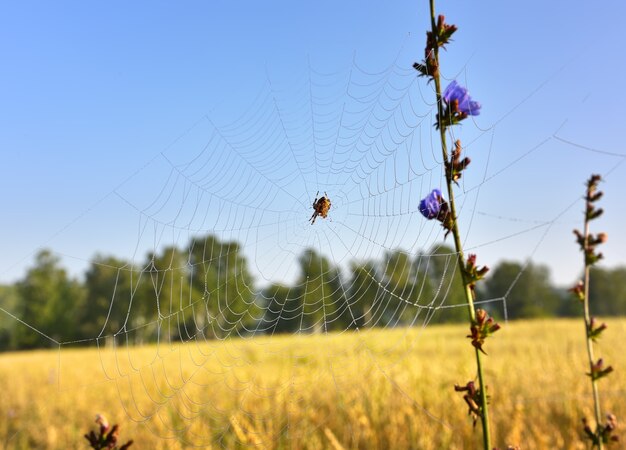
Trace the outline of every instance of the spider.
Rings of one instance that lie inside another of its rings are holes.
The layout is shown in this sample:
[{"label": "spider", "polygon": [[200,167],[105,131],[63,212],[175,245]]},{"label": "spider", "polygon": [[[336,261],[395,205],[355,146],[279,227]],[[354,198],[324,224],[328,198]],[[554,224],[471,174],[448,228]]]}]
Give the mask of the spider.
[{"label": "spider", "polygon": [[322,218],[326,218],[329,210],[331,206],[331,202],[326,192],[325,191],[323,196],[318,199],[317,195],[319,195],[319,191],[317,191],[316,197],[312,205],[314,212],[309,220],[310,220],[312,225],[319,214]]}]

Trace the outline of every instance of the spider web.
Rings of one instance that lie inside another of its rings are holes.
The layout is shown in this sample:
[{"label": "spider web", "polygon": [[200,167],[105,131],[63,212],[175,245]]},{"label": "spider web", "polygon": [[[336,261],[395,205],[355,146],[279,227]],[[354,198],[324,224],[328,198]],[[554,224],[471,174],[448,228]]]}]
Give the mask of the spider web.
[{"label": "spider web", "polygon": [[[444,418],[424,407],[394,379],[393,370],[418,343],[419,335],[409,335],[406,327],[425,327],[434,319],[468,308],[450,297],[457,268],[455,253],[442,246],[444,231],[436,221],[425,221],[418,211],[419,200],[444,182],[441,157],[435,130],[434,92],[417,76],[410,63],[399,59],[381,71],[367,71],[355,59],[346,70],[324,73],[309,65],[285,84],[268,75],[258,95],[241,116],[225,123],[207,115],[115,190],[110,200],[123,205],[135,222],[136,240],[130,263],[122,266],[100,265],[115,271],[120,282],[111,293],[107,319],[98,334],[85,341],[97,345],[103,380],[117,385],[120,402],[130,419],[146,425],[155,435],[194,446],[266,445],[264,427],[275,430],[269,439],[278,442],[312,433],[305,381],[313,377],[337,393],[338,408],[347,410],[350,402],[342,394],[354,381],[345,377],[343,355],[333,347],[333,340],[347,332],[359,335],[362,372],[380,372],[393,388],[416,405],[426,421],[450,429]],[[558,201],[548,220],[513,217],[494,209],[482,211],[482,187],[499,181],[552,141],[577,146],[558,135],[558,129],[507,156],[494,145],[500,123],[505,123],[533,96],[534,91],[487,129],[471,122],[453,131],[452,139],[463,138],[465,152],[474,161],[458,187],[459,214],[468,251],[483,250],[530,235],[532,244],[526,257],[531,258],[551,231],[577,203],[578,197]],[[367,329],[394,328],[394,363],[390,366],[380,363],[381,348],[367,337]],[[327,218],[310,222],[313,201],[324,194],[333,202]],[[60,387],[71,342],[58,342],[32,324],[24,324],[59,346]],[[478,299],[506,321],[506,299],[522,271],[502,298]],[[287,373],[260,376],[253,367],[287,359]],[[318,351],[298,335],[327,334],[321,360]],[[487,239],[475,231],[494,220],[505,224]],[[287,417],[279,416],[276,399],[287,401]],[[216,398],[211,392],[231,392],[236,401]],[[314,427],[325,432],[328,418],[322,415]],[[614,154],[612,170],[622,163],[624,155]],[[154,340],[158,345],[138,348],[134,345]],[[291,341],[274,335],[291,334]]]}]

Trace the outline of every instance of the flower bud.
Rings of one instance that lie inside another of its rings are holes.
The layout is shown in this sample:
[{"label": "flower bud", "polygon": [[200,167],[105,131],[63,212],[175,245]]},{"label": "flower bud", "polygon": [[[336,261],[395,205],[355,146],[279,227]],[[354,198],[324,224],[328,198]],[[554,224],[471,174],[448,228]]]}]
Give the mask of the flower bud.
[{"label": "flower bud", "polygon": [[470,328],[470,335],[466,336],[472,340],[471,344],[479,351],[486,355],[486,353],[482,347],[487,337],[499,330],[502,327],[492,319],[484,309],[476,309],[475,314],[475,318]]},{"label": "flower bud", "polygon": [[569,289],[568,291],[574,294],[575,297],[582,302],[585,298],[584,288],[584,284],[583,281],[579,280],[576,285]]},{"label": "flower bud", "polygon": [[591,377],[594,381],[604,377],[613,371],[612,366],[604,367],[604,362],[601,357],[596,363],[591,363],[591,372],[586,374]]},{"label": "flower bud", "polygon": [[97,414],[95,422],[100,426],[101,433],[103,434],[107,432],[109,428],[109,424],[105,416],[101,414]]}]

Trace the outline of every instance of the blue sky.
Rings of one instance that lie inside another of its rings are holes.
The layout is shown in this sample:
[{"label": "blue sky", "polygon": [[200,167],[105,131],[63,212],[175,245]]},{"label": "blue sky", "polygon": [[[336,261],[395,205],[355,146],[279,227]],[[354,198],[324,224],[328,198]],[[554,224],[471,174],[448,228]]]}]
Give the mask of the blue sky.
[{"label": "blue sky", "polygon": [[[170,243],[183,244],[197,223],[180,221],[170,228],[151,223],[139,211],[168,188],[168,174],[198,153],[214,125],[228,133],[229,123],[240,114],[257,114],[251,104],[266,92],[268,75],[274,86],[297,86],[317,72],[332,72],[339,81],[356,66],[374,74],[394,63],[405,68],[422,56],[428,9],[427,2],[249,2],[26,2],[0,3],[0,136],[3,246],[0,255],[0,282],[11,282],[22,276],[39,247],[56,250],[73,274],[79,275],[96,252],[141,260],[149,248]],[[557,283],[573,282],[581,265],[570,229],[580,226],[582,203],[571,206],[582,194],[584,180],[593,172],[609,175],[603,185],[605,216],[594,226],[609,233],[609,243],[604,250],[607,265],[625,264],[623,226],[626,220],[622,199],[626,191],[626,152],[621,136],[626,120],[626,91],[621,87],[626,63],[620,20],[626,13],[623,1],[581,2],[439,1],[436,8],[460,29],[442,60],[443,76],[460,80],[483,105],[482,115],[457,130],[474,162],[462,186],[467,246],[479,252],[479,260],[491,265],[504,258],[521,260],[528,256],[549,265]],[[376,231],[365,231],[363,240],[342,234],[338,227],[351,214],[353,227],[381,227],[379,220],[340,206],[351,197],[330,189],[329,196],[338,199],[334,226],[325,222],[313,230],[307,223],[307,197],[327,187],[313,178],[321,172],[315,149],[313,157],[300,154],[299,159],[314,166],[300,193],[295,185],[280,190],[297,193],[298,203],[270,193],[270,199],[303,221],[264,233],[279,233],[272,247],[285,251],[269,251],[258,243],[270,236],[246,234],[228,222],[213,221],[250,248],[253,265],[267,280],[293,277],[289,256],[312,244],[341,264],[351,257],[378,257],[389,243]],[[394,236],[422,233],[417,241],[390,240],[399,246],[426,248],[441,239],[441,231],[411,215],[411,220],[392,222]],[[357,198],[380,214],[386,208],[401,217],[403,210],[386,195],[378,204],[360,190],[377,183],[342,166],[341,177],[354,177]],[[279,95],[282,104],[296,119],[305,115],[298,102],[307,97],[295,88],[295,95]],[[233,213],[241,223],[259,223],[254,211],[241,206],[250,194],[242,190]],[[438,185],[437,172],[431,165],[414,200]],[[252,180],[268,177],[260,154],[251,152]],[[226,168],[226,196],[248,182]],[[284,175],[297,177],[302,169],[273,155]],[[428,148],[430,127],[425,127],[416,152]],[[224,147],[212,147],[204,152],[228,163],[234,155],[214,155]],[[428,87],[420,81],[425,98],[423,112],[428,113]],[[536,224],[554,221],[553,226],[529,230]],[[193,209],[193,201],[179,200],[178,205]],[[396,175],[378,173],[386,181],[394,181]],[[215,195],[221,187],[206,188]],[[176,199],[167,202],[175,211]],[[162,222],[169,222],[164,208]]]}]

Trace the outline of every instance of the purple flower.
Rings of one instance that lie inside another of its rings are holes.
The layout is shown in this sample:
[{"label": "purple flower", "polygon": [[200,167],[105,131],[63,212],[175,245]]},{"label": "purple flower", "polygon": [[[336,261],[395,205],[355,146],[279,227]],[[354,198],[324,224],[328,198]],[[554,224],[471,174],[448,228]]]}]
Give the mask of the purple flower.
[{"label": "purple flower", "polygon": [[449,105],[456,100],[458,101],[458,111],[459,111],[468,115],[479,115],[481,106],[478,102],[472,100],[466,88],[460,85],[454,79],[444,91],[443,96],[444,101]]},{"label": "purple flower", "polygon": [[443,200],[441,192],[439,189],[433,189],[431,193],[421,200],[419,206],[419,210],[422,215],[428,219],[436,218],[439,214]]}]

